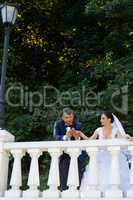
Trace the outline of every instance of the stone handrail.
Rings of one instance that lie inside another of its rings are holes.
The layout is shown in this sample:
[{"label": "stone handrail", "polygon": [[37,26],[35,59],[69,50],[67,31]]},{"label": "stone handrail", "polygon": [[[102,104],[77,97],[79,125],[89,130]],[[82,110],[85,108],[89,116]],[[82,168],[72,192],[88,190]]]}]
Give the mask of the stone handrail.
[{"label": "stone handrail", "polygon": [[[110,184],[110,189],[107,193],[107,198],[111,199],[116,198],[118,199],[122,197],[122,192],[119,188],[120,180],[119,167],[118,156],[121,148],[127,148],[133,156],[133,142],[123,139],[112,139],[103,141],[97,140],[68,141],[54,141],[32,142],[14,142],[12,137],[12,141],[8,141],[0,140],[0,173],[1,177],[0,182],[0,194],[2,199],[7,198],[11,199],[12,198],[33,198],[56,199],[60,198],[75,199],[80,199],[85,198],[90,199],[94,198],[95,199],[100,198],[100,194],[98,178],[98,174],[96,157],[97,153],[101,148],[106,147],[111,154],[112,158],[110,172],[111,177]],[[87,191],[85,195],[81,194],[77,187],[79,186],[78,169],[78,164],[77,159],[80,154],[82,150],[85,150],[90,158],[89,163],[90,172],[93,176],[87,185]],[[69,154],[71,158],[70,164],[67,184],[69,187],[69,189],[63,192],[59,192],[58,186],[60,185],[59,174],[59,158],[63,151]],[[48,152],[51,157],[51,161],[47,185],[50,188],[42,192],[38,189],[40,185],[39,164],[39,158],[43,152]],[[25,156],[25,153],[27,153],[31,156],[31,161],[27,184],[30,189],[23,191],[20,189],[22,185],[22,173],[21,164],[23,156]],[[10,155],[12,155],[14,159],[13,166],[10,183],[11,189],[7,190],[8,164]],[[128,197],[133,199],[133,160],[132,163],[130,182],[131,184],[131,188],[128,192]]]}]

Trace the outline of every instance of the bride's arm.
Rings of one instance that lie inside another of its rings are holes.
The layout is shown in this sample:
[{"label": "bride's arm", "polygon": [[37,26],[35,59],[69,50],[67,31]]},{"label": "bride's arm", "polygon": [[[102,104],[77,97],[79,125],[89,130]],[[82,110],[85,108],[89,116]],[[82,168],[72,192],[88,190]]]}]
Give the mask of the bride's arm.
[{"label": "bride's arm", "polygon": [[88,140],[90,138],[88,137],[82,132],[80,132],[80,137],[85,140]]},{"label": "bride's arm", "polygon": [[132,140],[132,138],[129,134],[125,134],[125,138],[129,140]]},{"label": "bride's arm", "polygon": [[80,135],[84,140],[97,139],[98,136],[96,130],[93,135],[91,137],[87,137],[83,132],[80,132]]},{"label": "bride's arm", "polygon": [[91,137],[88,139],[93,139],[91,140],[96,139],[98,138],[98,136],[97,131],[95,131]]},{"label": "bride's arm", "polygon": [[118,131],[117,133],[117,138],[126,138],[124,139],[132,140],[132,137],[128,134],[123,135],[123,137]]}]

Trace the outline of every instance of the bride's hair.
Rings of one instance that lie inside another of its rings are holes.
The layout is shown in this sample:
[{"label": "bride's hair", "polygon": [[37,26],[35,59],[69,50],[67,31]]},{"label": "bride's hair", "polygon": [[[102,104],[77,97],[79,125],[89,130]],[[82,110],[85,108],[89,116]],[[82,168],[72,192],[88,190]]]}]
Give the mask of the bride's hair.
[{"label": "bride's hair", "polygon": [[112,113],[113,112],[105,111],[102,113],[109,119],[111,119],[111,123],[115,122],[114,121],[114,117]]}]

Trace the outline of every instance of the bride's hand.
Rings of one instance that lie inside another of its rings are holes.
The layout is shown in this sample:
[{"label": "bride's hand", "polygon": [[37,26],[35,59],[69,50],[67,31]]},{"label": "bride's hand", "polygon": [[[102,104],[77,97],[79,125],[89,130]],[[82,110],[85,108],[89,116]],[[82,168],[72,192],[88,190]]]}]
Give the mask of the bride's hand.
[{"label": "bride's hand", "polygon": [[125,138],[131,141],[133,141],[133,139],[130,135],[126,134]]}]

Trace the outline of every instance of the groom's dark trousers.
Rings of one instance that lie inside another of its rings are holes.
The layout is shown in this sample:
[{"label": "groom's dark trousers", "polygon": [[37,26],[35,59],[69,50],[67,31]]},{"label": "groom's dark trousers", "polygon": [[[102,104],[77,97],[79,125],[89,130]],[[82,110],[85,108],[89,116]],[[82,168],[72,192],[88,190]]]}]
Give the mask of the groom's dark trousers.
[{"label": "groom's dark trousers", "polygon": [[[67,185],[67,181],[69,169],[70,161],[70,156],[68,154],[64,153],[60,156],[59,163],[60,179],[60,190],[62,191],[68,189]],[[63,137],[66,133],[67,126],[63,120],[62,120],[55,122],[54,131],[54,139],[57,140],[62,141],[64,140]],[[83,151],[82,152],[78,158],[78,162],[79,176],[79,182],[81,185],[81,181],[84,171],[85,171],[86,161],[85,163],[86,157],[86,153],[87,152]],[[74,121],[72,125],[71,124],[71,128],[75,128],[75,130],[77,130],[81,131],[82,129],[81,123]],[[73,136],[71,139],[72,140],[74,140]]]}]

